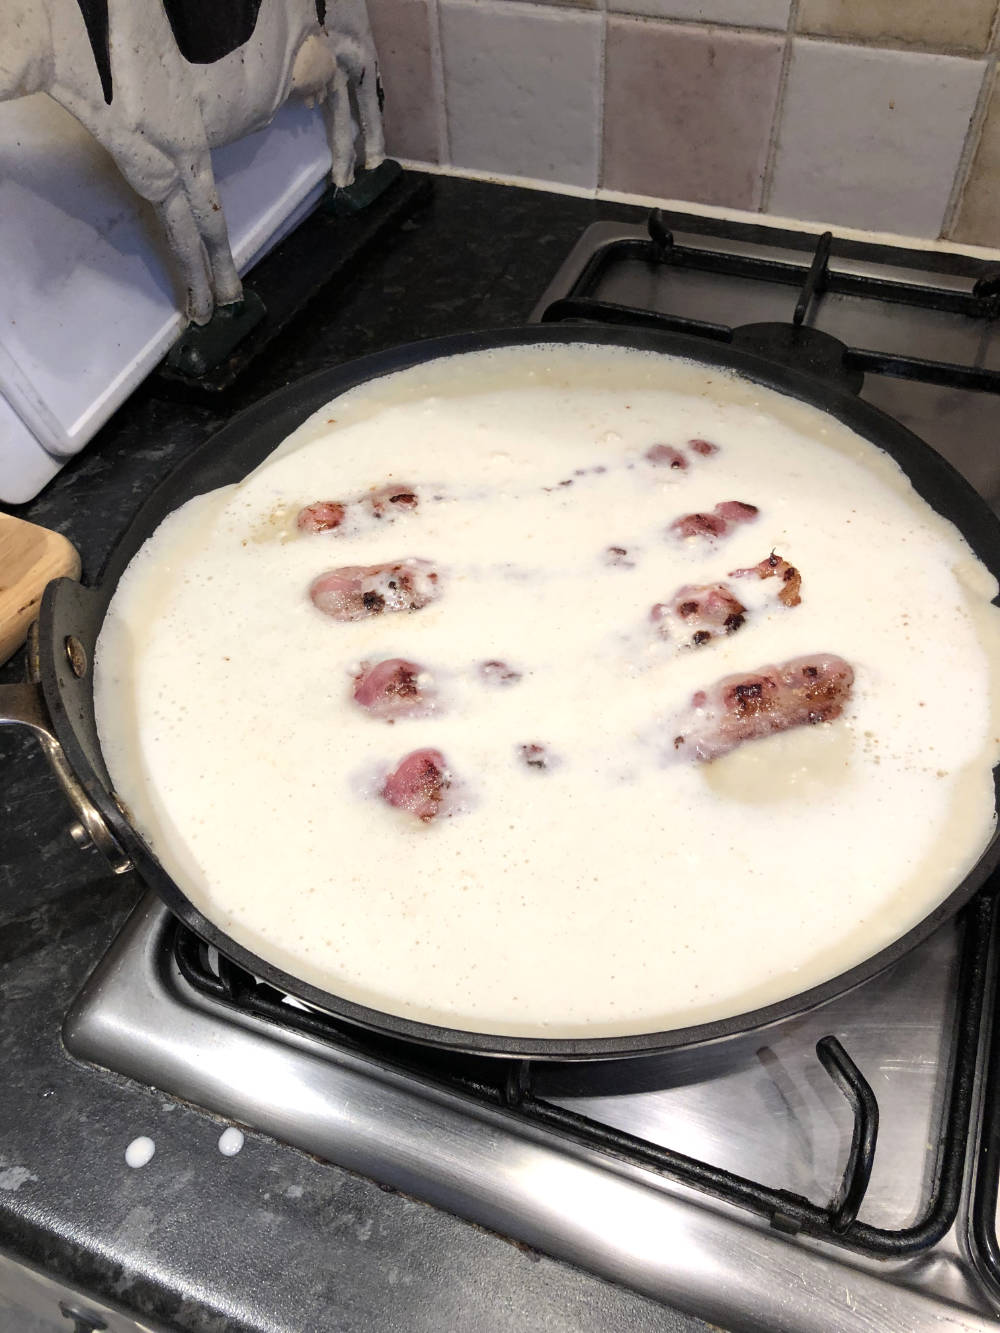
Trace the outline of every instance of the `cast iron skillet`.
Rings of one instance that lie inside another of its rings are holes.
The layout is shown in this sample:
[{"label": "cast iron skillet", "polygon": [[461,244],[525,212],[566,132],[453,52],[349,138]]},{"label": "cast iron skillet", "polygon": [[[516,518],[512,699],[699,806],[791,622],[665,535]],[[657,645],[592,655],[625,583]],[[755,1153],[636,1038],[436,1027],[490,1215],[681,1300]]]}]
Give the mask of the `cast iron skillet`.
[{"label": "cast iron skillet", "polygon": [[[347,1021],[381,1033],[440,1047],[511,1057],[561,1060],[602,1059],[666,1051],[730,1038],[795,1016],[857,985],[889,966],[929,935],[971,899],[1000,861],[1000,840],[996,835],[974,868],[941,905],[896,942],[836,978],[777,1003],[729,1019],[663,1032],[617,1037],[550,1039],[498,1036],[448,1029],[395,1016],[334,996],[289,975],[235,943],[200,913],[163,869],[116,802],[95,729],[90,662],[106,608],[121,575],[137,549],[166,515],[193,496],[243,478],[310,414],[349,388],[392,372],[453,354],[508,346],[585,343],[661,352],[740,375],[824,410],[890,454],[908,475],[918,493],[961,531],[977,555],[995,575],[1000,575],[1000,523],[970,485],[937,453],[888,416],[829,383],[772,364],[739,349],[648,330],[558,326],[453,336],[393,349],[315,375],[279,391],[238,415],[164,482],[145,505],[110,558],[97,587],[88,589],[64,578],[49,586],[40,613],[38,675],[52,727],[70,768],[126,856],[177,917],[195,933],[258,977]],[[873,578],[877,578],[877,552],[873,552]]]}]

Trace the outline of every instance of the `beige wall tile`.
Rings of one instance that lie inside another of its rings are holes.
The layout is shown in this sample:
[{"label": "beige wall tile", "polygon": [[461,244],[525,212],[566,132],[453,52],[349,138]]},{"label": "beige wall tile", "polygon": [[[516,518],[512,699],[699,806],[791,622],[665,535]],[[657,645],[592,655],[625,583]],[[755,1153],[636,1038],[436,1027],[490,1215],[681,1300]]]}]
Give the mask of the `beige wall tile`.
[{"label": "beige wall tile", "polygon": [[781,68],[783,38],[775,35],[669,24],[612,16],[608,19],[602,185],[610,189],[744,208],[758,207]]},{"label": "beige wall tile", "polygon": [[368,10],[373,31],[385,93],[384,118],[387,148],[389,155],[427,162],[438,162],[438,93],[434,88],[432,78],[427,0],[368,0]]},{"label": "beige wall tile", "polygon": [[795,38],[782,110],[769,205],[770,211],[783,215],[922,236],[938,236],[971,119],[988,64],[983,60],[905,50],[888,50]]},{"label": "beige wall tile", "polygon": [[986,49],[998,0],[801,0],[798,16],[798,30],[806,33],[864,39],[888,44],[904,43],[933,48],[958,47],[980,51]]},{"label": "beige wall tile", "polygon": [[603,15],[561,6],[524,4],[511,0],[442,0],[439,7],[444,63],[449,140],[453,165],[594,188],[597,183],[601,98],[600,62]]},{"label": "beige wall tile", "polygon": [[994,80],[994,86],[980,140],[963,194],[955,223],[950,232],[954,240],[1000,248],[1000,81]]},{"label": "beige wall tile", "polygon": [[607,9],[637,15],[677,19],[692,22],[704,22],[785,30],[788,23],[791,0],[607,0]]}]

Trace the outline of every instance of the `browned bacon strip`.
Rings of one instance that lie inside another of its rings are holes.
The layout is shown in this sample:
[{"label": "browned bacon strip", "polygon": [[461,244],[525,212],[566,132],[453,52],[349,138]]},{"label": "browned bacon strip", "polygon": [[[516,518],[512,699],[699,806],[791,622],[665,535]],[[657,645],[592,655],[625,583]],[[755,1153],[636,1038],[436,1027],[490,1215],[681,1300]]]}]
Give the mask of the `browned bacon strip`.
[{"label": "browned bacon strip", "polygon": [[801,602],[801,573],[793,566],[773,551],[756,566],[731,571],[731,577],[741,577],[757,574],[761,580],[777,576],[782,585],[777,594],[778,600],[788,607],[798,606]]},{"label": "browned bacon strip", "polygon": [[701,512],[683,515],[670,525],[668,531],[673,534],[682,538],[688,538],[698,536],[712,538],[724,535],[732,525],[751,521],[756,518],[759,512],[756,506],[737,501],[725,501],[716,505],[711,513]]},{"label": "browned bacon strip", "polygon": [[419,610],[440,596],[439,575],[430,561],[414,558],[399,561],[369,566],[346,566],[328,571],[314,580],[308,591],[316,608],[337,621],[354,621],[385,613]]},{"label": "browned bacon strip", "polygon": [[698,438],[688,440],[688,447],[694,452],[702,456],[707,457],[715,454],[719,452],[719,447],[713,443],[704,439]]},{"label": "browned bacon strip", "polygon": [[704,645],[712,638],[724,634],[732,634],[744,626],[746,609],[726,584],[709,585],[685,585],[678,590],[669,602],[654,605],[649,616],[665,637],[669,637],[672,625],[680,628],[681,634],[690,637],[690,642],[696,646]]},{"label": "browned bacon strip", "polygon": [[408,812],[424,822],[429,822],[442,812],[444,797],[451,784],[451,775],[443,755],[437,749],[423,748],[412,752],[404,757],[386,778],[380,794],[388,804]]},{"label": "browned bacon strip", "polygon": [[699,760],[712,761],[747,741],[799,726],[831,721],[840,716],[853,688],[854,672],[847,662],[832,653],[818,653],[763,667],[754,672],[724,677],[705,691],[696,692],[692,702],[696,712],[689,727],[674,738],[674,747]]},{"label": "browned bacon strip", "polygon": [[399,658],[391,658],[374,664],[364,663],[354,682],[353,697],[356,702],[374,716],[389,719],[417,715],[425,710],[428,700],[428,690],[421,685],[421,677],[427,675],[418,664]]}]

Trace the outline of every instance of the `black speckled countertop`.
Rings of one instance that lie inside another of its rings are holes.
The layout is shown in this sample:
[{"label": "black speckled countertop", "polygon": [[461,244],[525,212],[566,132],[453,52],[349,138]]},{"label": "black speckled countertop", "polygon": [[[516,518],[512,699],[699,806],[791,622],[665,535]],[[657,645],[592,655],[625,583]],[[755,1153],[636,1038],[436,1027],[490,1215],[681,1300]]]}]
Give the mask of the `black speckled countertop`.
[{"label": "black speckled countertop", "polygon": [[[66,831],[72,819],[37,747],[20,732],[3,729],[0,743],[0,1251],[155,1326],[201,1333],[427,1330],[661,1331],[706,1326],[501,1238],[252,1132],[237,1157],[224,1158],[216,1147],[222,1124],[209,1114],[69,1058],[60,1041],[61,1017],[142,891],[134,876],[112,878],[97,853],[76,850]],[[398,343],[444,333],[522,323],[581,230],[598,218],[636,219],[637,209],[440,177],[429,206],[337,292],[321,298],[225,408],[183,405],[157,397],[150,385],[142,387],[36,500],[13,512],[66,534],[81,551],[85,581],[95,578],[116,538],[155,484],[239,408],[311,371]],[[155,1158],[141,1171],[126,1167],[124,1149],[140,1133],[156,1140]],[[17,658],[0,671],[0,681],[22,679],[24,662]]]}]

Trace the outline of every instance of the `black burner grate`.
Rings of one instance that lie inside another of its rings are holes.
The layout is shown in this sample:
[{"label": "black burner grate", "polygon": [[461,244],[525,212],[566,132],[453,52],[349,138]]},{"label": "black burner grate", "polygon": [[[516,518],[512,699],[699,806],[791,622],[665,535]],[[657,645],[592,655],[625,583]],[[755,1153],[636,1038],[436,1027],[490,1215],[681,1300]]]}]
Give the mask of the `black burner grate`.
[{"label": "black burner grate", "polygon": [[857,1220],[873,1166],[878,1128],[878,1107],[874,1093],[842,1044],[831,1035],[817,1043],[817,1056],[849,1100],[855,1116],[852,1143],[840,1189],[827,1207],[794,1193],[770,1187],[607,1126],[555,1104],[536,1091],[538,1063],[441,1051],[369,1032],[317,1010],[288,1004],[286,996],[221,956],[177,922],[171,928],[170,945],[181,976],[199,992],[262,1019],[365,1056],[384,1066],[499,1108],[605,1156],[645,1168],[753,1212],[781,1232],[819,1237],[879,1257],[904,1256],[934,1245],[953,1225],[959,1206],[966,1157],[995,905],[993,896],[983,893],[965,909],[962,919],[962,948],[946,1107],[937,1144],[932,1185],[923,1215],[915,1224],[900,1230],[879,1229]]},{"label": "black burner grate", "polygon": [[[826,293],[869,299],[960,317],[981,323],[986,331],[1000,316],[1000,269],[969,257],[940,252],[908,251],[835,237],[828,231],[817,238],[752,224],[726,223],[723,231],[712,227],[712,220],[654,210],[649,216],[648,239],[628,238],[609,241],[593,254],[566,295],[552,302],[539,316],[539,322],[581,321],[657,328],[740,345],[771,359],[840,379],[857,392],[867,372],[953,387],[1000,393],[1000,369],[841,344],[811,327],[810,320]],[[595,296],[609,270],[626,261],[661,270],[694,270],[796,289],[787,323],[737,326],[605,300]],[[744,244],[741,251],[677,243],[674,232],[679,230],[723,237]],[[888,270],[901,264],[901,255],[921,281],[909,281],[866,271],[881,265]],[[802,251],[802,261],[774,258],[766,249]]]}]

